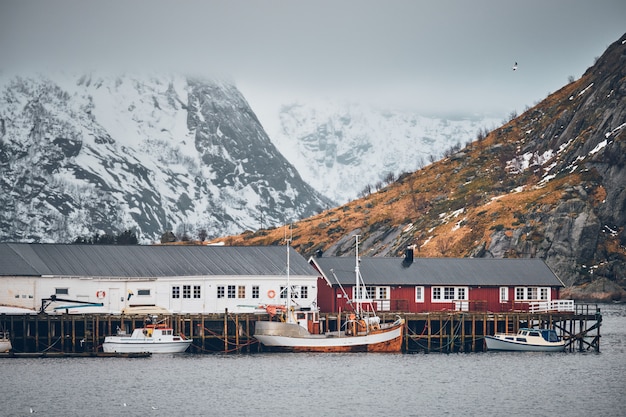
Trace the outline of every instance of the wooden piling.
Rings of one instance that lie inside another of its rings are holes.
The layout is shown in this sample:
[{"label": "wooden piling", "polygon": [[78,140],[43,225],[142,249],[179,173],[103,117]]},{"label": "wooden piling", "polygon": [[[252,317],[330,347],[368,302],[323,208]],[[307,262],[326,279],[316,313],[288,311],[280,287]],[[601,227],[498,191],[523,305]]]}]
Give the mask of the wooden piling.
[{"label": "wooden piling", "polygon": [[[580,307],[575,313],[561,313],[557,312],[537,313],[514,312],[506,313],[440,311],[440,312],[400,314],[406,319],[403,348],[405,352],[484,352],[484,336],[504,331],[516,332],[520,327],[536,326],[554,328],[565,341],[567,351],[600,350],[600,331],[602,316],[597,307],[587,308]],[[23,353],[52,352],[79,353],[89,351],[101,351],[101,346],[106,336],[115,333],[117,326],[128,332],[144,325],[145,316],[122,316],[97,314],[75,315],[2,315],[2,325],[10,331],[14,351]],[[174,330],[193,340],[189,353],[227,352],[252,353],[263,349],[253,338],[254,321],[269,320],[267,316],[244,314],[232,314],[225,310],[224,314],[173,314],[170,318]],[[341,314],[323,313],[324,323],[333,323],[337,330],[341,330]],[[395,315],[380,314],[383,322],[393,320]],[[231,319],[234,325],[228,325]],[[258,348],[252,349],[253,343]]]}]

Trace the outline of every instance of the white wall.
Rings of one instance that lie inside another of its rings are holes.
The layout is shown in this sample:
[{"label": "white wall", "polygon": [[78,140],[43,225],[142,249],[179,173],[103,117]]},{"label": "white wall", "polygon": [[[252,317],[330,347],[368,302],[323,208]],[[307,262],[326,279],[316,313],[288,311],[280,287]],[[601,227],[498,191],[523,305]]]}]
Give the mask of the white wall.
[{"label": "white wall", "polygon": [[[241,277],[212,277],[172,277],[153,279],[91,279],[51,277],[0,277],[0,305],[4,305],[39,310],[42,298],[48,298],[55,294],[57,298],[105,304],[101,307],[77,307],[69,309],[69,313],[108,313],[119,314],[123,308],[139,305],[155,305],[166,309],[174,313],[222,313],[226,310],[235,313],[252,313],[259,310],[255,308],[265,304],[285,304],[286,300],[279,298],[280,287],[286,285],[285,276]],[[317,301],[317,276],[290,276],[291,286],[308,286],[308,298],[296,300],[299,304],[306,307]],[[217,298],[217,286],[246,286],[246,298],[238,298],[237,289],[234,298]],[[54,307],[72,305],[72,303],[58,301],[47,307],[46,312],[55,313]],[[192,290],[191,298],[183,298],[182,285],[190,285]],[[180,298],[172,299],[172,286],[180,286]],[[200,298],[193,298],[193,288],[196,284],[201,287]],[[259,285],[259,298],[252,298],[252,285]],[[276,294],[274,299],[269,298],[268,293],[272,289]],[[141,291],[150,293],[142,296]],[[68,294],[59,294],[65,290]],[[128,293],[133,293],[129,300]],[[56,311],[62,313],[66,310]]]}]

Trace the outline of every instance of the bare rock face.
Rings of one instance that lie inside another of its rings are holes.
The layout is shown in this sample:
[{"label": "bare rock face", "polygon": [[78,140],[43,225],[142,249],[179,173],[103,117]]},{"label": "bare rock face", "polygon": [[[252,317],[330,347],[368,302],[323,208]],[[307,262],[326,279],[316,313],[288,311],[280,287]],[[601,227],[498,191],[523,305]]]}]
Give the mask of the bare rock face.
[{"label": "bare rock face", "polygon": [[212,80],[201,80],[172,74],[90,74],[77,76],[56,74],[21,76],[1,75],[0,80],[0,207],[0,241],[67,242],[82,236],[92,236],[99,233],[115,234],[127,230],[134,230],[142,242],[157,242],[165,231],[183,231],[193,236],[200,228],[212,237],[281,224],[316,214],[331,203],[302,180],[297,171],[273,145],[243,96],[233,84]]}]

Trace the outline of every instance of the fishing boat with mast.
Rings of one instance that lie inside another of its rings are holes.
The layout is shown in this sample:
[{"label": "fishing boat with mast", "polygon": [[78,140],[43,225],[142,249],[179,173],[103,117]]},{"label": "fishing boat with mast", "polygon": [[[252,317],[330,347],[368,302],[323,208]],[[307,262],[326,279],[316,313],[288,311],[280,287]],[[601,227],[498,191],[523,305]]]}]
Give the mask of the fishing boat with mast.
[{"label": "fishing boat with mast", "polygon": [[373,308],[365,309],[363,304],[372,304],[364,296],[366,295],[365,286],[359,270],[359,243],[357,234],[356,243],[355,285],[351,304],[355,310],[349,314],[340,330],[321,332],[319,324],[319,310],[315,308],[300,308],[291,304],[291,287],[289,281],[289,250],[290,240],[287,240],[287,267],[286,304],[282,306],[271,306],[270,316],[280,317],[280,321],[259,321],[255,323],[254,337],[264,346],[271,350],[302,352],[401,352],[405,319],[399,317],[394,322],[382,323]]}]

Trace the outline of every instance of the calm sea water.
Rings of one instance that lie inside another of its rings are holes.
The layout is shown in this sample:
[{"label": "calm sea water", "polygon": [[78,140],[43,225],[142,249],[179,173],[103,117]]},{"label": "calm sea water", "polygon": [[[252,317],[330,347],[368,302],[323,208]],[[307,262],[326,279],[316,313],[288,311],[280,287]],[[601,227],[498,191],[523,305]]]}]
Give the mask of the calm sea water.
[{"label": "calm sea water", "polygon": [[286,353],[227,355],[154,355],[150,358],[129,359],[117,358],[1,359],[0,366],[2,384],[0,399],[0,416],[29,416],[31,407],[39,415],[62,416],[414,416],[462,415],[467,416],[588,416],[626,416],[626,305],[601,305],[603,316],[601,352],[546,354],[542,353],[392,354],[291,354]]}]

